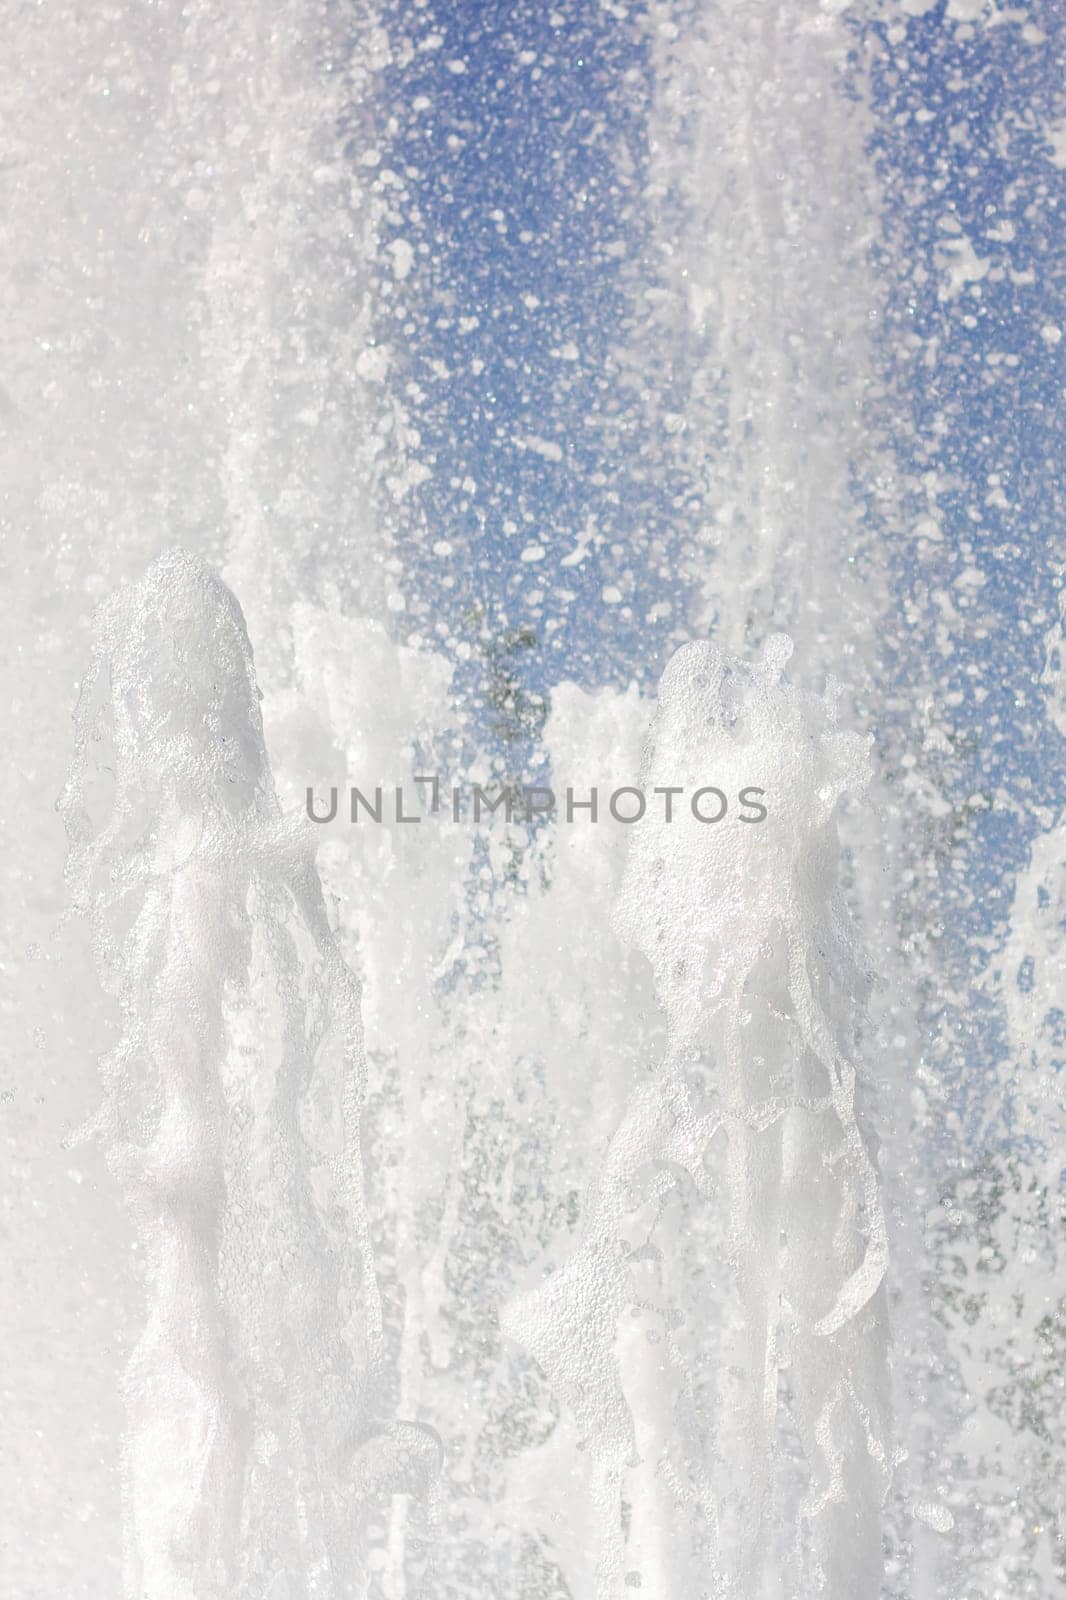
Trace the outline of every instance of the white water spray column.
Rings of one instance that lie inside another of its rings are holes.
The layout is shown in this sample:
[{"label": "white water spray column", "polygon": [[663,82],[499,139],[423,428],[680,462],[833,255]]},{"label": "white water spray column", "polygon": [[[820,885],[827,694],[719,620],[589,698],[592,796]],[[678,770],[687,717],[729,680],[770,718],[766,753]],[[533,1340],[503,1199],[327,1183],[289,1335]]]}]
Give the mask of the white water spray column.
[{"label": "white water spray column", "polygon": [[[528,1348],[570,1404],[588,1444],[594,1488],[604,1517],[599,1595],[620,1600],[631,1589],[747,1600],[849,1600],[877,1593],[881,1570],[880,1511],[890,1471],[884,1307],[885,1229],[859,1068],[866,977],[858,961],[841,886],[835,813],[843,791],[861,791],[868,773],[864,741],[835,727],[832,703],[794,690],[783,679],[790,643],[775,637],[760,664],[749,668],[706,643],[683,648],[666,669],[645,764],[644,788],[765,790],[766,821],[700,823],[681,802],[635,828],[616,918],[620,933],[651,961],[669,1032],[666,1058],[633,1095],[587,1199],[583,1232],[574,1256],[538,1288],[504,1309],[504,1328]],[[656,1319],[644,1342],[632,1330]]]},{"label": "white water spray column", "polygon": [[[121,1008],[121,1037],[103,1067],[105,1098],[97,1127],[131,1207],[144,1255],[149,1317],[126,1371],[126,1593],[130,1600],[340,1600],[366,1591],[368,1515],[376,1500],[426,1479],[432,1443],[411,1425],[371,1423],[381,1371],[381,1314],[363,1197],[360,1128],[364,1075],[358,989],[330,930],[310,848],[278,808],[263,738],[251,652],[239,607],[227,588],[198,559],[174,550],[101,611],[95,660],[79,708],[78,753],[61,805],[72,839],[71,874],[77,900],[92,916],[100,972]],[[110,773],[111,794],[97,820],[95,791]],[[105,736],[111,748],[102,764],[95,746]]]}]

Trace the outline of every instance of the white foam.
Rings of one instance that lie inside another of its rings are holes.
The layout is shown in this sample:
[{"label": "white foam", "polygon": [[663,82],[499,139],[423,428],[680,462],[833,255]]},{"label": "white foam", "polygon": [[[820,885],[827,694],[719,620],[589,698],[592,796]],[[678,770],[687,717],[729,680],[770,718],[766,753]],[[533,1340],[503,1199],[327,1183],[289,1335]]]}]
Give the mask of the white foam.
[{"label": "white foam", "polygon": [[[148,1319],[127,1367],[127,1592],[174,1600],[272,1593],[347,1596],[366,1563],[366,1516],[410,1465],[405,1486],[416,1491],[440,1454],[379,1425],[382,1317],[363,1189],[360,1124],[366,1086],[358,984],[344,963],[329,924],[308,838],[278,807],[263,735],[251,652],[239,606],[200,560],[173,550],[101,610],[93,665],[79,711],[77,758],[62,803],[72,840],[71,877],[78,903],[92,916],[100,971],[122,1007],[122,1038],[103,1065],[104,1099],[97,1127],[133,1214],[145,1258]],[[92,782],[105,738],[113,790],[107,816],[94,822]]]},{"label": "white foam", "polygon": [[[603,1543],[597,1594],[615,1595],[624,1571],[639,1570],[655,1592],[684,1593],[709,1569],[723,1594],[760,1595],[774,1570],[805,1592],[847,1597],[873,1591],[880,1568],[880,1511],[889,1465],[883,1304],[886,1234],[860,1083],[863,970],[841,893],[835,813],[843,792],[860,793],[869,775],[865,742],[835,726],[833,705],[795,690],[783,678],[789,641],[775,638],[754,668],[701,643],[680,650],[664,674],[642,774],[643,784],[765,789],[767,821],[702,824],[684,812],[634,828],[615,914],[617,930],[650,961],[667,1024],[666,1052],[645,1081],[635,1084],[588,1194],[579,1241],[564,1264],[505,1308],[502,1326],[532,1352],[568,1405],[590,1449]],[[802,1493],[781,1440],[784,1428],[800,1445]],[[630,1333],[645,1316],[656,1350]],[[712,1284],[685,1281],[695,1263]],[[623,1533],[622,1500],[631,1506],[630,1532]],[[700,1248],[686,1255],[686,1232]]]}]

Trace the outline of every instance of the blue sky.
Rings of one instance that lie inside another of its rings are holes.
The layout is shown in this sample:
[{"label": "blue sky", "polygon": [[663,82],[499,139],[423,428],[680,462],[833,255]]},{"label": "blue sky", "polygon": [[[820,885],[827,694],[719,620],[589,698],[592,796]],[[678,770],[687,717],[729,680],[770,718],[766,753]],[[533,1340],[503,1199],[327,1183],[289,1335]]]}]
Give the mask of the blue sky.
[{"label": "blue sky", "polygon": [[[651,270],[641,192],[646,117],[654,83],[639,21],[608,18],[597,0],[396,7],[389,28],[412,42],[411,60],[392,68],[385,95],[395,115],[386,157],[405,182],[390,225],[416,252],[392,331],[432,476],[402,515],[409,627],[451,651],[465,639],[475,650],[458,668],[475,711],[485,683],[484,641],[529,624],[537,643],[514,650],[515,671],[536,691],[566,676],[588,683],[657,678],[676,620],[647,615],[664,598],[684,613],[670,554],[689,526],[675,486],[657,477],[654,429],[629,399],[616,358]],[[886,711],[913,729],[913,685],[931,663],[952,748],[940,768],[953,804],[984,795],[998,803],[969,815],[943,865],[942,894],[958,921],[960,960],[969,961],[968,934],[988,931],[1003,912],[1042,806],[1062,805],[1062,750],[1045,717],[1038,681],[1055,606],[1054,534],[1062,525],[1060,412],[1062,349],[1046,331],[1064,322],[1053,248],[1062,235],[1062,178],[1046,141],[1061,43],[1049,5],[987,27],[948,16],[945,0],[921,18],[890,7],[855,40],[874,46],[875,152],[886,202],[879,272],[887,304],[880,355],[892,406],[904,521],[929,515],[930,490],[943,539],[930,561],[916,561],[912,541],[888,537],[897,612],[884,629]],[[972,243],[977,273],[945,300],[945,260],[966,261],[962,240]],[[938,654],[939,595],[951,596],[951,654]],[[623,601],[603,603],[615,584]]]},{"label": "blue sky", "polygon": [[[408,109],[389,159],[401,158],[419,173],[396,221],[397,233],[428,244],[429,255],[416,263],[409,300],[419,309],[398,340],[411,378],[423,393],[414,408],[433,477],[423,489],[405,566],[441,635],[471,636],[471,611],[483,612],[487,633],[532,623],[539,640],[528,667],[542,685],[568,675],[586,681],[620,681],[655,670],[665,630],[646,623],[646,612],[672,580],[647,560],[655,539],[671,525],[668,496],[646,471],[650,440],[639,436],[613,353],[632,314],[628,284],[641,270],[640,180],[650,79],[642,30],[609,21],[597,3],[441,7],[416,28],[406,7],[398,29],[431,46],[391,76],[389,101]],[[604,606],[601,594],[625,570],[629,608]],[[451,546],[451,554],[433,554],[440,537]],[[559,557],[576,556],[559,574]]]},{"label": "blue sky", "polygon": [[[1061,803],[1061,768],[1050,747],[1038,679],[1044,663],[1044,639],[1055,613],[1056,544],[1064,524],[1061,473],[1063,348],[1044,332],[1062,324],[1062,172],[1053,165],[1047,137],[1055,81],[1054,44],[1028,44],[1017,24],[967,30],[947,25],[941,8],[909,22],[905,45],[890,46],[877,72],[878,153],[892,198],[888,221],[893,291],[884,358],[914,423],[895,443],[900,467],[913,478],[934,472],[945,549],[932,581],[950,584],[962,569],[975,569],[984,580],[938,668],[943,693],[960,696],[957,724],[979,740],[966,769],[974,786],[1001,785],[1030,809],[1040,801]],[[943,273],[934,265],[950,240],[968,238],[986,270],[949,302],[942,301]],[[899,590],[928,612],[917,585],[930,576],[903,553],[895,564]],[[911,489],[916,515],[926,509]]]},{"label": "blue sky", "polygon": [[[965,1069],[983,1056],[1000,1054],[998,1008],[979,980],[988,942],[1002,931],[1030,841],[1063,807],[1066,751],[1046,712],[1041,677],[1062,579],[1062,344],[1062,177],[1048,141],[1063,37],[1049,6],[991,28],[952,24],[940,6],[891,39],[888,24],[876,30],[886,46],[874,76],[878,158],[889,198],[883,271],[892,288],[883,360],[909,424],[895,438],[896,458],[914,521],[929,513],[929,484],[942,537],[929,561],[916,561],[909,546],[892,551],[899,627],[888,631],[892,697],[905,724],[916,675],[924,668],[937,685],[937,720],[954,747],[940,761],[945,791],[957,807],[979,800],[939,857],[937,897],[945,934],[942,954],[967,1003],[940,1035],[941,1066],[951,1077],[961,1069],[960,1102],[975,1128],[984,1114],[982,1078]],[[968,246],[975,257],[957,294],[945,299],[945,260],[968,260]],[[946,595],[953,609],[946,654],[937,634]]]}]

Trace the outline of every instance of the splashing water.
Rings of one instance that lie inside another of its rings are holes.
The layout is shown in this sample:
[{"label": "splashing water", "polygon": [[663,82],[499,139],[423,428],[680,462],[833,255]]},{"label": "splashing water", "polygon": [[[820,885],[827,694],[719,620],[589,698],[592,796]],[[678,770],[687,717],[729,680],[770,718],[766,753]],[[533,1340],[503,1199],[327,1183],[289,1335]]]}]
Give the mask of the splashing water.
[{"label": "splashing water", "polygon": [[[121,1005],[122,1036],[102,1067],[106,1094],[98,1122],[112,1170],[127,1193],[145,1255],[150,1315],[127,1368],[127,1592],[203,1600],[210,1595],[346,1595],[365,1569],[365,1521],[376,1498],[433,1474],[436,1445],[425,1429],[377,1422],[382,1353],[381,1309],[364,1196],[359,1128],[366,1086],[358,984],[339,956],[307,842],[281,817],[265,749],[251,652],[242,616],[230,592],[196,558],[174,551],[101,611],[95,659],[79,712],[79,754],[62,802],[73,842],[70,871],[77,902],[92,915],[99,970]],[[96,833],[89,812],[95,741],[108,734],[114,793],[106,824]]]},{"label": "splashing water", "polygon": [[[612,1014],[662,1061],[629,1091],[592,1182],[573,1250],[542,1286],[503,1303],[501,1329],[531,1352],[569,1409],[593,1460],[589,1507],[601,1545],[596,1592],[607,1597],[633,1579],[682,1588],[710,1572],[715,1595],[755,1595],[774,1572],[780,1592],[847,1594],[879,1569],[879,1510],[889,1475],[884,1339],[885,1228],[860,1075],[863,976],[838,878],[835,812],[843,792],[860,793],[869,776],[865,743],[837,727],[835,705],[789,687],[782,677],[792,645],[775,637],[754,669],[707,645],[685,647],[665,673],[640,780],[645,793],[733,792],[774,797],[770,836],[737,818],[727,830],[663,808],[604,877],[580,843],[569,867],[586,890],[617,884],[614,957],[625,982],[627,945],[649,961],[668,1029],[661,1045],[600,972],[581,1031],[605,1063]],[[414,1507],[392,1531],[386,1592],[398,1593],[439,1515],[440,1434],[429,1422],[383,1422],[381,1401],[391,1390],[361,1159],[366,1080],[359,988],[339,954],[305,836],[280,810],[265,749],[250,647],[234,598],[198,559],[173,551],[105,608],[79,714],[79,755],[64,797],[76,902],[91,914],[101,974],[122,1005],[123,1036],[103,1065],[106,1095],[97,1125],[144,1242],[150,1317],[127,1370],[127,1585],[163,1596],[272,1593],[340,1594],[371,1579],[372,1521],[397,1494]],[[401,1258],[410,1328],[431,1336],[427,1243],[408,1170]],[[505,952],[500,994],[467,1010],[483,1038],[521,1019],[519,956],[530,948],[531,925]],[[561,693],[551,744],[588,747],[581,702]],[[564,870],[540,894],[553,929],[569,877]],[[109,816],[94,825],[100,773],[113,771]],[[607,750],[640,714],[635,700],[607,735]],[[426,1409],[415,1365],[399,1391]],[[435,1180],[446,1210],[455,1182],[446,1164]],[[404,1091],[400,1129],[419,1115]],[[581,1126],[561,1130],[581,1150]],[[109,766],[93,749],[106,736]]]},{"label": "splashing water", "polygon": [[[879,1508],[889,1477],[881,1289],[886,1262],[885,1225],[858,1081],[862,977],[837,879],[834,813],[842,790],[860,791],[869,776],[863,742],[834,727],[834,710],[782,683],[789,641],[774,638],[760,667],[748,668],[708,644],[685,647],[664,674],[643,775],[644,789],[692,784],[711,771],[725,792],[737,777],[776,797],[769,841],[756,826],[708,827],[691,817],[660,821],[634,838],[616,911],[618,931],[651,962],[668,1029],[665,1055],[652,1077],[631,1095],[590,1193],[577,1249],[563,1268],[508,1310],[503,1326],[527,1345],[573,1407],[596,1458],[606,1540],[599,1594],[613,1595],[626,1565],[656,1592],[688,1592],[709,1571],[714,1595],[759,1594],[772,1567],[780,1594],[850,1594],[875,1581],[880,1564]],[[792,1506],[778,1434],[786,1426],[800,1441],[806,1479],[801,1503]],[[676,1247],[691,1227],[708,1253],[698,1267]],[[632,1552],[623,1550],[622,1496],[633,1502]],[[796,1548],[780,1548],[780,1530],[795,1527]],[[640,1310],[640,1332],[619,1326]]]},{"label": "splashing water", "polygon": [[[102,596],[62,808],[72,900],[91,922],[94,980],[75,949],[36,967],[59,897],[26,876],[58,877],[62,843],[36,815],[5,861],[24,920],[10,962],[47,1139],[28,1115],[14,1138],[16,1282],[0,1313],[28,1329],[11,1392],[12,1513],[26,1531],[11,1591],[146,1600],[777,1600],[995,1600],[1061,1588],[1062,804],[1048,781],[1013,867],[988,835],[1003,914],[959,935],[967,975],[945,974],[958,836],[1003,778],[949,715],[963,677],[1022,711],[1033,685],[992,669],[974,642],[1034,635],[1046,653],[1036,740],[1062,734],[1062,628],[1034,587],[995,618],[978,515],[1036,560],[1024,461],[987,475],[950,447],[952,406],[903,425],[883,333],[900,283],[899,345],[942,396],[965,358],[977,392],[1036,361],[1031,343],[958,344],[994,297],[1033,289],[1020,239],[1049,201],[1013,150],[1041,138],[1040,107],[980,121],[983,74],[925,69],[936,49],[1041,50],[1040,14],[949,6],[675,0],[638,14],[628,5],[485,8],[163,3],[149,9],[17,8],[3,90],[12,114],[0,290],[19,338],[0,387],[5,531],[28,576],[12,611],[13,770],[59,788],[91,602]],[[429,771],[471,782],[512,778],[649,795],[640,823],[402,822],[309,824],[305,786],[413,787]],[[984,143],[1019,179],[982,194],[971,245],[953,192],[919,208],[933,235],[910,278],[890,257],[891,138],[940,127],[970,172]],[[56,1163],[111,1015],[116,1031],[71,1172]],[[686,802],[751,791],[766,820],[698,822]],[[121,1453],[125,1571],[106,1477]],[[40,1327],[55,1329],[55,1389],[38,1356]],[[945,1010],[982,1019],[949,1044]],[[124,1359],[124,1425],[106,1413]],[[76,1282],[85,1330],[59,1316]],[[989,439],[1008,421],[971,404]],[[942,321],[916,333],[923,294]]]}]

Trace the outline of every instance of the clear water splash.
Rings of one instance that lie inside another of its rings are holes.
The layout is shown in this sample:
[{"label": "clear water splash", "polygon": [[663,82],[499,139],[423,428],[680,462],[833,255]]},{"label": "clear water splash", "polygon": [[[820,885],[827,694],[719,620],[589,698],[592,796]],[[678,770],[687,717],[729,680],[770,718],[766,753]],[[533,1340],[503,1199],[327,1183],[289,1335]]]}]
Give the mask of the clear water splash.
[{"label": "clear water splash", "polygon": [[[72,842],[70,873],[77,903],[92,916],[99,970],[121,1006],[122,1037],[103,1065],[105,1096],[96,1127],[131,1208],[143,1254],[149,1316],[126,1372],[126,1591],[166,1600],[350,1595],[366,1579],[366,1519],[383,1494],[429,1488],[440,1451],[430,1432],[381,1418],[382,1314],[364,1195],[360,1126],[366,1086],[359,990],[331,931],[308,840],[280,812],[265,748],[251,650],[239,608],[228,590],[197,558],[171,551],[99,614],[96,652],[79,711],[78,754],[62,803]],[[110,773],[112,791],[103,822],[94,819],[94,780]],[[109,745],[103,769],[95,745]]]},{"label": "clear water splash", "polygon": [[[578,1245],[564,1265],[505,1310],[503,1326],[532,1352],[570,1406],[594,1460],[604,1539],[597,1593],[612,1598],[635,1576],[657,1593],[852,1595],[875,1591],[881,1562],[880,1509],[890,1475],[884,1303],[886,1236],[864,1080],[863,995],[868,983],[841,892],[835,814],[842,793],[860,793],[869,776],[865,742],[835,726],[833,706],[789,687],[782,675],[791,645],[775,637],[758,667],[748,667],[707,644],[683,648],[664,675],[643,771],[643,786],[749,783],[765,791],[773,813],[766,826],[702,825],[688,815],[635,832],[615,916],[620,934],[650,960],[668,1029],[665,1057],[632,1093],[588,1196]],[[652,1328],[642,1340],[625,1327],[650,1311]],[[707,1255],[677,1248],[687,1229]]]}]

